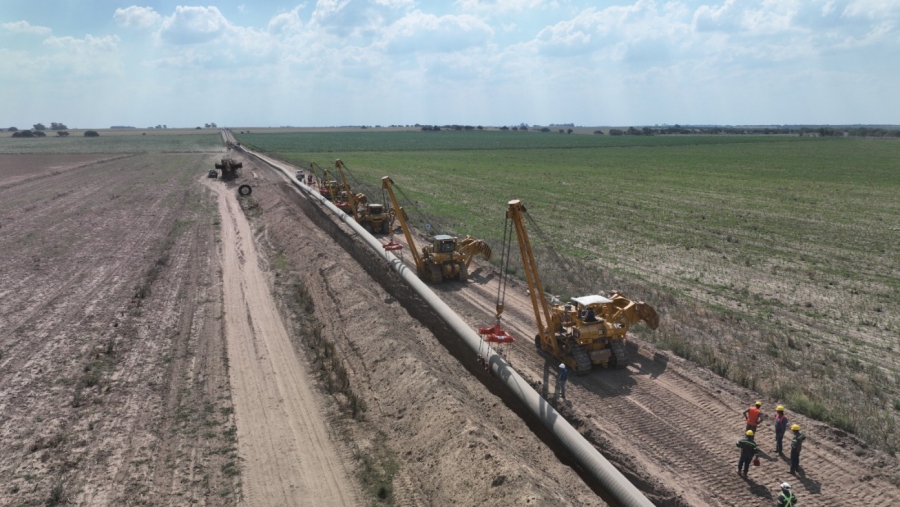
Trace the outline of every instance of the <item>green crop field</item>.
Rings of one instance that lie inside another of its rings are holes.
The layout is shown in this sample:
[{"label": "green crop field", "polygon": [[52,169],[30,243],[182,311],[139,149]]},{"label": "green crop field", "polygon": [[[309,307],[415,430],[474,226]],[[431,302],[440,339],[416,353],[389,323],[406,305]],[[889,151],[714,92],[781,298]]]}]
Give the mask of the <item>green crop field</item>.
[{"label": "green crop field", "polygon": [[48,132],[45,138],[11,138],[11,132],[0,132],[0,154],[34,154],[49,153],[53,154],[124,153],[145,153],[214,152],[223,150],[222,139],[218,133],[210,133],[196,134],[190,133],[141,135],[140,131],[116,132],[108,132],[101,129],[99,137],[85,137],[79,132],[73,132],[69,137],[57,137],[55,132]]},{"label": "green crop field", "polygon": [[506,202],[515,197],[526,203],[541,244],[563,253],[578,275],[562,275],[548,259],[539,264],[552,291],[566,295],[588,286],[596,292],[617,289],[655,305],[664,321],[655,334],[636,328],[638,335],[783,402],[795,409],[848,430],[891,451],[900,449],[900,359],[900,254],[900,141],[851,138],[820,138],[777,136],[684,136],[618,137],[527,132],[474,132],[259,133],[237,136],[242,143],[301,166],[312,160],[326,168],[338,157],[351,169],[353,189],[380,196],[380,177],[390,174],[416,224],[431,223],[438,231],[477,236],[497,245],[502,235]]}]

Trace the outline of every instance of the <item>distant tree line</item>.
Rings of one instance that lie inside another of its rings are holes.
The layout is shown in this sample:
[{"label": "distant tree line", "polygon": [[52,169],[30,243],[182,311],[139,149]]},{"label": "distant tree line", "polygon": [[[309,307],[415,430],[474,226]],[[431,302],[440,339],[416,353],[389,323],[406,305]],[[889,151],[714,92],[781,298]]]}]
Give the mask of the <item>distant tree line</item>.
[{"label": "distant tree line", "polygon": [[[770,127],[759,128],[741,127],[722,127],[718,126],[706,127],[692,127],[688,128],[678,125],[658,128],[646,127],[639,128],[631,127],[627,129],[610,129],[608,133],[612,136],[621,136],[625,135],[636,136],[670,135],[677,134],[728,135],[791,135],[829,137],[841,137],[845,136],[860,137],[900,137],[900,130],[879,128],[840,128],[824,127],[814,128],[810,127],[792,128],[782,127],[778,128]],[[604,134],[598,130],[593,134]]]},{"label": "distant tree line", "polygon": [[448,130],[463,131],[482,130],[485,128],[479,125],[477,127],[469,125],[445,125],[441,126],[435,125],[422,125],[416,124],[415,126],[420,128],[423,131],[435,131]]}]

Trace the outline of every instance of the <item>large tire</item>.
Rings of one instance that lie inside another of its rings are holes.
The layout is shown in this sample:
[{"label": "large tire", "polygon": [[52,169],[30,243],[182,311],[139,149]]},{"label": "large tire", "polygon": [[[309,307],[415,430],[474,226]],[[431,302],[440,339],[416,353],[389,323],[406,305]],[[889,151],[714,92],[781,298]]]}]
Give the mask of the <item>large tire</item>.
[{"label": "large tire", "polygon": [[384,234],[388,234],[391,232],[390,229],[390,224],[389,220],[386,219],[382,222],[381,231]]},{"label": "large tire", "polygon": [[247,185],[245,184],[238,187],[238,194],[241,196],[247,196],[251,195],[252,191],[251,185]]}]

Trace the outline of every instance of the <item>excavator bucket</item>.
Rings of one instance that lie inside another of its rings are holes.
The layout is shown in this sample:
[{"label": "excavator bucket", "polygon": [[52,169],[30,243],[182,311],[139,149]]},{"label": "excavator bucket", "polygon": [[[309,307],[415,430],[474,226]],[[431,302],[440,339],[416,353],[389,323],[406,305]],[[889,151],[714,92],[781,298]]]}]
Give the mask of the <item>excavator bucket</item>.
[{"label": "excavator bucket", "polygon": [[473,238],[467,235],[467,236],[458,242],[457,250],[464,255],[465,263],[467,267],[469,266],[473,257],[478,254],[481,254],[484,259],[488,261],[490,260],[492,253],[490,246],[482,240]]},{"label": "excavator bucket", "polygon": [[645,323],[649,326],[651,330],[656,330],[659,325],[660,317],[653,307],[640,300],[635,308],[636,312]]}]

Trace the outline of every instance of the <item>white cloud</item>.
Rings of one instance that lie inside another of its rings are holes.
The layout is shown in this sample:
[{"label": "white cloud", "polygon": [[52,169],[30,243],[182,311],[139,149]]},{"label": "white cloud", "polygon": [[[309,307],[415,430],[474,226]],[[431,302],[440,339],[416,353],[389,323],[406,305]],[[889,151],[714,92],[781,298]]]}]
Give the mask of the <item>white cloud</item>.
[{"label": "white cloud", "polygon": [[473,11],[481,13],[494,14],[504,14],[512,12],[519,12],[530,9],[546,6],[545,0],[457,0],[457,3],[463,11]]},{"label": "white cloud", "polygon": [[23,20],[22,21],[2,23],[0,26],[6,31],[14,33],[23,34],[44,35],[48,35],[51,33],[51,29],[47,27],[32,25],[28,22]]},{"label": "white cloud", "polygon": [[900,3],[894,0],[856,0],[849,3],[843,11],[842,17],[853,17],[855,16],[866,17],[870,19],[880,19],[886,16],[897,17],[900,13]]},{"label": "white cloud", "polygon": [[337,37],[343,40],[358,39],[358,43],[367,44],[381,36],[385,28],[403,17],[414,4],[414,2],[391,0],[318,0],[309,24],[314,29],[319,29],[326,34]]},{"label": "white cloud", "polygon": [[87,34],[84,39],[80,39],[69,36],[61,37],[50,37],[44,41],[44,45],[67,50],[82,51],[115,51],[120,40],[118,36],[114,35],[101,37],[97,37]]},{"label": "white cloud", "polygon": [[179,45],[186,45],[204,43],[214,40],[230,27],[227,20],[215,6],[206,7],[194,6],[177,6],[174,13],[163,20],[158,34],[162,40],[169,43]]},{"label": "white cloud", "polygon": [[268,26],[268,31],[275,33],[292,33],[300,31],[304,25],[303,21],[299,18],[299,10],[304,6],[298,6],[289,12],[278,14],[269,21]]},{"label": "white cloud", "polygon": [[117,8],[113,16],[114,20],[121,26],[135,28],[148,28],[156,26],[161,21],[161,16],[153,8],[132,5],[124,9]]},{"label": "white cloud", "polygon": [[479,18],[471,15],[451,15],[437,16],[416,10],[390,26],[386,31],[383,44],[387,51],[394,53],[417,52],[451,52],[477,46],[483,46],[493,34],[492,28]]}]

